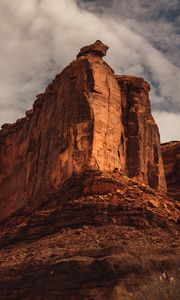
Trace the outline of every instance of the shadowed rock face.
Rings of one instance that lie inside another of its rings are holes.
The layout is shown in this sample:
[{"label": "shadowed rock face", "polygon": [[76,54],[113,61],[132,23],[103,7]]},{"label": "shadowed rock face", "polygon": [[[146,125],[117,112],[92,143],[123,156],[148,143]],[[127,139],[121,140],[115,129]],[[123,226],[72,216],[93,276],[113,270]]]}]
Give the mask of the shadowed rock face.
[{"label": "shadowed rock face", "polygon": [[164,166],[165,173],[167,184],[167,188],[169,195],[175,199],[180,200],[180,143],[179,141],[175,141],[173,142],[172,142],[161,144],[161,149]]},{"label": "shadowed rock face", "polygon": [[26,112],[26,118],[20,119],[14,124],[4,124],[0,133],[0,221],[24,206],[36,206],[47,199],[50,194],[56,192],[66,180],[74,174],[80,174],[87,170],[94,170],[111,172],[115,170],[129,176],[158,190],[166,191],[166,187],[160,150],[158,129],[151,115],[150,104],[148,96],[149,86],[143,79],[127,76],[115,76],[113,71],[102,59],[109,47],[97,40],[94,44],[82,48],[77,59],[56,76],[52,83],[47,88],[45,93],[38,95],[32,109]]},{"label": "shadowed rock face", "polygon": [[124,129],[124,134],[125,138],[124,142],[126,145],[126,175],[139,181],[155,189],[166,190],[166,185],[160,147],[159,130],[152,116],[149,95],[150,85],[142,78],[131,76],[116,76],[121,89],[122,112],[123,111],[122,117]]}]

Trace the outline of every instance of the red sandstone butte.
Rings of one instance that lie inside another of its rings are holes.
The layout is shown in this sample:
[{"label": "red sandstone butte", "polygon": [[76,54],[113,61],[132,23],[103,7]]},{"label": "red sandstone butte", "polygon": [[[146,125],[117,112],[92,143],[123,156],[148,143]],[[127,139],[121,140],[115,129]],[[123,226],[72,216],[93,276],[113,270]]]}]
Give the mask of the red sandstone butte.
[{"label": "red sandstone butte", "polygon": [[161,151],[164,164],[164,167],[167,185],[168,192],[171,197],[177,200],[180,200],[180,141],[174,141],[170,142],[161,144]]},{"label": "red sandstone butte", "polygon": [[8,124],[3,126],[0,132],[0,220],[2,220],[20,208],[28,206],[37,206],[52,193],[57,192],[65,181],[75,174],[80,174],[89,170],[94,171],[119,172],[128,176],[157,190],[166,191],[166,186],[161,155],[158,129],[152,116],[148,94],[150,85],[141,78],[129,76],[115,76],[113,70],[101,59],[109,48],[98,40],[94,44],[82,48],[76,59],[59,74],[55,78],[43,94],[38,95],[32,110],[26,111],[26,117],[19,120],[14,124]]}]

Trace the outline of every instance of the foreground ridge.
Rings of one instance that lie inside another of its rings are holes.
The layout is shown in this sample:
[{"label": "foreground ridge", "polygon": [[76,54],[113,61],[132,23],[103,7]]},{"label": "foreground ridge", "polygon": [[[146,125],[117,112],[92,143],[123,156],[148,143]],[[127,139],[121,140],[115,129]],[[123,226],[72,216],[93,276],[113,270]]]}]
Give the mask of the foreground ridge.
[{"label": "foreground ridge", "polygon": [[[149,295],[147,288],[153,278],[156,282],[163,273],[172,274],[178,283],[178,270],[180,266],[179,213],[180,206],[176,205],[166,196],[148,187],[117,173],[88,172],[82,176],[75,176],[63,186],[59,192],[48,197],[41,206],[33,210],[29,208],[19,210],[12,216],[1,224],[0,249],[1,299],[56,299],[86,299],[115,300],[119,296],[137,300],[144,295]],[[176,291],[174,299],[178,299]]]}]

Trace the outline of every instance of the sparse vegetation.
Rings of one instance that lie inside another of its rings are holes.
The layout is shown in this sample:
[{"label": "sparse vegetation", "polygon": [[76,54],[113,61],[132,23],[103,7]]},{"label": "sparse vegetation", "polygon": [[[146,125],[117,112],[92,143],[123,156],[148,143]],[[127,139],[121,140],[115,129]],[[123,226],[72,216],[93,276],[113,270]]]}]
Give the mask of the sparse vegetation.
[{"label": "sparse vegetation", "polygon": [[145,284],[141,286],[139,286],[139,289],[135,291],[129,291],[121,286],[122,285],[117,285],[115,288],[115,299],[118,300],[179,300],[180,298],[180,282],[179,277],[176,273],[176,275],[169,274],[165,272],[164,272],[158,276],[157,274],[154,274],[149,281]]},{"label": "sparse vegetation", "polygon": [[178,275],[174,275],[163,272],[159,277],[156,275],[153,276],[149,283],[142,287],[142,289],[140,293],[140,296],[136,299],[139,300],[176,300],[180,299],[180,281],[178,277]]}]

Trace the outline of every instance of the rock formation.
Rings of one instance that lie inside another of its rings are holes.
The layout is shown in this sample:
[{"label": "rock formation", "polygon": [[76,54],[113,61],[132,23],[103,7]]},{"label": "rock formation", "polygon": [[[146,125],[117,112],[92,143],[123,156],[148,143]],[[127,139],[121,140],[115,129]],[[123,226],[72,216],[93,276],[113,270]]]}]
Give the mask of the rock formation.
[{"label": "rock formation", "polygon": [[[0,300],[31,299],[90,300],[110,300],[125,299],[129,300],[150,299],[156,300],[164,298],[149,297],[148,286],[153,292],[153,279],[156,283],[154,291],[157,295],[157,284],[159,280],[159,276],[166,272],[169,277],[173,276],[178,284],[178,272],[180,265],[180,243],[178,227],[179,217],[179,212],[173,201],[152,189],[117,173],[90,172],[82,176],[73,178],[63,186],[59,192],[50,196],[48,201],[32,211],[27,208],[20,210],[0,225],[0,283],[1,291]],[[176,287],[174,285],[172,290],[167,292],[176,293],[173,299],[178,299]],[[141,291],[145,286],[145,291],[141,296]]]},{"label": "rock formation", "polygon": [[179,141],[175,141],[173,142],[165,143],[161,145],[161,151],[164,164],[164,167],[167,185],[168,193],[170,196],[177,200],[180,200],[180,143]]},{"label": "rock formation", "polygon": [[[4,124],[0,133],[0,294],[0,300],[30,299],[95,300],[114,300],[165,299],[157,292],[157,284],[161,274],[165,274],[166,291],[170,284],[172,299],[179,299],[177,287],[180,266],[179,229],[179,203],[166,196],[166,184],[160,148],[158,129],[152,116],[148,94],[150,87],[144,79],[130,76],[116,76],[113,71],[102,59],[109,47],[98,41],[93,44],[82,48],[74,61],[57,76],[43,94],[39,94],[32,108],[26,112],[26,117],[13,124]],[[180,143],[172,143],[168,145],[162,145],[162,150],[168,187],[178,186],[179,170],[178,156]],[[172,286],[169,280],[172,275],[175,279]],[[177,157],[174,163],[172,156]]]},{"label": "rock formation", "polygon": [[131,76],[116,76],[120,86],[121,91],[122,111],[123,111],[122,118],[123,122],[126,153],[126,175],[135,179],[139,182],[144,183],[157,190],[166,190],[166,185],[159,141],[159,133],[158,128],[151,114],[151,107],[149,99],[149,95],[150,85],[142,78]]},{"label": "rock formation", "polygon": [[98,41],[93,44],[82,48],[74,61],[59,74],[55,78],[43,94],[38,95],[32,109],[26,112],[26,118],[20,119],[14,124],[4,124],[0,133],[0,187],[1,191],[0,200],[0,221],[22,207],[39,205],[43,201],[47,199],[50,194],[56,192],[66,180],[74,174],[80,174],[88,170],[111,171],[115,170],[135,179],[139,182],[146,184],[158,190],[166,191],[166,186],[161,156],[158,129],[152,117],[148,95],[149,85],[141,78],[125,76],[115,76],[113,71],[102,59],[109,47]]}]

